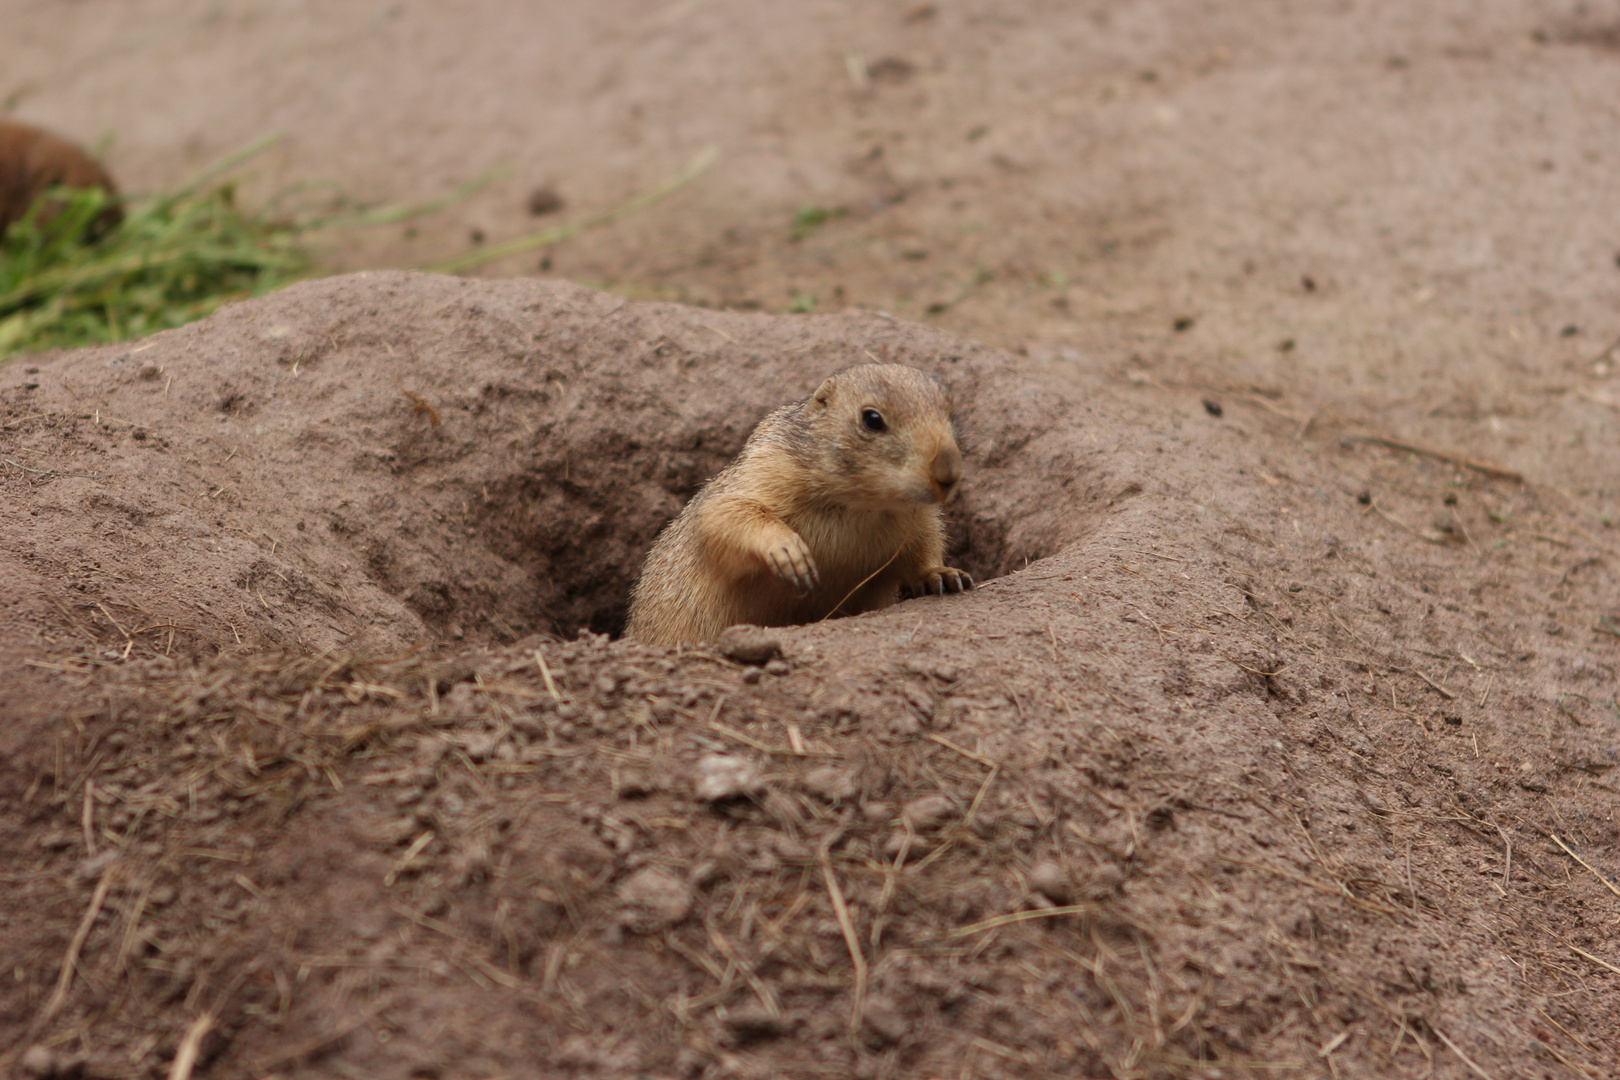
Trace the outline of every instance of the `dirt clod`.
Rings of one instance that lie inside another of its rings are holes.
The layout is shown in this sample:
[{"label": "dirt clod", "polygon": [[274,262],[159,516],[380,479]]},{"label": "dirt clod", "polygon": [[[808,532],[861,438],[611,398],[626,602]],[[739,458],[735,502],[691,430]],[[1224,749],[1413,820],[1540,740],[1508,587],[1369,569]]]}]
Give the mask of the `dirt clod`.
[{"label": "dirt clod", "polygon": [[637,871],[620,884],[617,891],[618,900],[627,909],[632,923],[642,930],[658,929],[680,923],[688,917],[692,909],[693,895],[690,887],[676,875],[661,867],[649,866]]},{"label": "dirt clod", "polygon": [[692,776],[692,789],[695,797],[702,802],[716,803],[745,797],[761,791],[762,783],[758,767],[749,760],[731,755],[711,754],[703,757],[694,765]]},{"label": "dirt clod", "polygon": [[913,830],[924,831],[936,828],[957,810],[955,805],[949,797],[942,794],[934,794],[920,797],[906,803],[902,809],[902,820]]},{"label": "dirt clod", "polygon": [[1045,896],[1055,904],[1064,905],[1071,903],[1074,896],[1074,887],[1067,873],[1056,861],[1044,860],[1035,865],[1030,871],[1029,880],[1031,889]]},{"label": "dirt clod", "polygon": [[764,665],[781,656],[782,650],[780,639],[763,628],[741,625],[727,628],[721,635],[717,643],[717,649],[721,654],[738,663],[753,665]]},{"label": "dirt clod", "polygon": [[28,1048],[18,1060],[18,1066],[22,1075],[33,1080],[75,1080],[84,1075],[87,1058],[81,1054],[73,1054],[40,1045],[35,1045]]},{"label": "dirt clod", "polygon": [[807,789],[829,802],[839,802],[851,799],[859,793],[859,779],[855,771],[846,767],[828,764],[816,767],[805,774],[802,782]]},{"label": "dirt clod", "polygon": [[525,204],[530,215],[539,216],[558,211],[565,205],[561,196],[551,188],[539,187],[531,191]]},{"label": "dirt clod", "polygon": [[892,1045],[900,1042],[911,1030],[911,1022],[906,1013],[893,998],[882,995],[871,995],[865,1003],[861,1015],[865,1029],[879,1045]]}]

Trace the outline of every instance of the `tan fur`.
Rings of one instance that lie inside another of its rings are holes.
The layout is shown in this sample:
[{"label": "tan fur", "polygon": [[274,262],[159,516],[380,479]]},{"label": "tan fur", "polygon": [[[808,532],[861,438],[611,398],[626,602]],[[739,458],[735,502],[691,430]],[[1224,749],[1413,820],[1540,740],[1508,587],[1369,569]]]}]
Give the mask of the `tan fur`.
[{"label": "tan fur", "polygon": [[[22,219],[38,197],[54,186],[77,188],[100,188],[115,195],[117,190],[111,176],[86,153],[64,140],[35,127],[0,118],[0,235],[14,222]],[[122,211],[114,204],[97,218],[97,228],[106,229],[122,219]],[[48,206],[42,214],[47,220],[51,212]]]},{"label": "tan fur", "polygon": [[[704,486],[654,543],[632,593],[627,637],[651,643],[712,641],[730,624],[789,625],[884,608],[905,594],[957,592],[973,586],[968,574],[944,566],[943,503],[953,494],[961,475],[961,456],[955,440],[951,402],[941,384],[918,370],[900,365],[867,365],[847,369],[826,380],[811,397],[779,408],[759,424],[736,459]],[[876,409],[885,431],[868,430],[863,411]]]}]

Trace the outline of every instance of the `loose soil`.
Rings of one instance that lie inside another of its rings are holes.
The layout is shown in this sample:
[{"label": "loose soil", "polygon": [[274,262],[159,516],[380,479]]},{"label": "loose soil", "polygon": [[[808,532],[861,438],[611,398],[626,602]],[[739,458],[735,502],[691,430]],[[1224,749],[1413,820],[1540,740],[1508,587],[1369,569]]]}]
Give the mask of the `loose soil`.
[{"label": "loose soil", "polygon": [[[420,227],[335,251],[340,265],[414,264],[529,227],[528,191],[545,184],[588,213],[720,142],[721,165],[665,205],[551,251],[551,270],[601,286],[373,271],[304,284],[137,343],[13,360],[0,373],[0,1068],[24,1076],[1604,1077],[1620,1071],[1619,556],[1615,378],[1614,24],[1562,5],[1269,5],[1232,14],[1195,5],[671,5],[560,6],[532,39],[511,34],[512,12],[332,4],[327,13],[150,2],[69,18],[48,4],[6,3],[8,98],[20,116],[82,139],[115,127],[111,167],[125,189],[159,185],[280,123],[297,134],[249,184],[269,191],[329,167],[363,197],[402,201],[444,191],[480,152],[521,158],[520,173]],[[650,539],[769,409],[866,358],[933,371],[959,401],[968,474],[950,511],[953,560],[984,582],[975,592],[768,634],[782,655],[761,667],[730,646],[660,649],[617,640],[629,583]]]}]

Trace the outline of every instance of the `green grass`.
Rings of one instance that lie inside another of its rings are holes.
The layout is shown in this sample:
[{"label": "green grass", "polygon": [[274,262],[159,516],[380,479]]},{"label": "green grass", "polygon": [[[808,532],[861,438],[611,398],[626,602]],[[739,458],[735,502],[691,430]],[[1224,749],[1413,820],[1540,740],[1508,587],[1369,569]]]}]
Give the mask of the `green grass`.
[{"label": "green grass", "polygon": [[[111,200],[100,190],[57,190],[44,194],[22,221],[14,223],[0,240],[0,356],[128,339],[191,322],[230,300],[262,294],[308,275],[312,263],[300,241],[301,225],[248,213],[236,204],[234,183],[216,181],[224,173],[266,148],[273,140],[265,140],[217,164],[177,190],[127,201],[122,221],[89,243],[83,240]],[[39,211],[50,200],[60,211],[42,223]]]},{"label": "green grass", "polygon": [[[126,340],[189,323],[229,301],[261,295],[322,272],[305,241],[315,232],[398,223],[445,207],[496,178],[503,170],[493,171],[423,205],[344,213],[328,210],[302,216],[269,210],[249,212],[237,204],[234,185],[219,178],[279,140],[273,135],[221,161],[175,191],[125,200],[123,221],[94,239],[91,227],[108,207],[110,197],[102,191],[56,189],[43,195],[23,220],[13,224],[0,239],[0,361],[16,354]],[[685,186],[713,162],[718,152],[710,146],[673,177],[615,207],[573,223],[544,230],[429,267],[440,272],[459,272],[504,256],[555,243],[649,206]],[[48,201],[60,211],[41,222],[40,210]]]},{"label": "green grass", "polygon": [[827,208],[815,205],[807,205],[800,208],[794,215],[790,232],[790,239],[794,242],[802,241],[819,227],[829,222],[845,216],[847,212],[846,208],[840,207]]},{"label": "green grass", "polygon": [[228,300],[261,294],[291,282],[307,272],[310,264],[295,228],[245,214],[235,203],[233,185],[225,184],[201,192],[142,200],[128,207],[124,220],[91,244],[78,242],[107,205],[107,195],[99,190],[58,191],[50,196],[66,207],[43,226],[37,219],[37,208],[0,238],[0,355],[121,340],[175,327],[201,317]]}]

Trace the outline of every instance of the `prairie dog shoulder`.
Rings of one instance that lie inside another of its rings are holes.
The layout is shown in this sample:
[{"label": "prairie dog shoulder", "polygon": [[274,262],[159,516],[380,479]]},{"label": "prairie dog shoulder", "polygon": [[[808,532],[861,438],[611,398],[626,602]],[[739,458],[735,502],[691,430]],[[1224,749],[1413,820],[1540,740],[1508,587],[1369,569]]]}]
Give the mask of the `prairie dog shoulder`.
[{"label": "prairie dog shoulder", "polygon": [[786,625],[887,607],[905,593],[962,591],[973,584],[967,574],[944,566],[943,504],[953,495],[963,475],[952,404],[944,386],[923,372],[901,365],[871,365],[848,368],[825,380],[810,397],[776,409],[758,425],[737,457],[702,489],[654,543],[632,594],[628,637],[660,643],[711,640],[731,624]]}]

